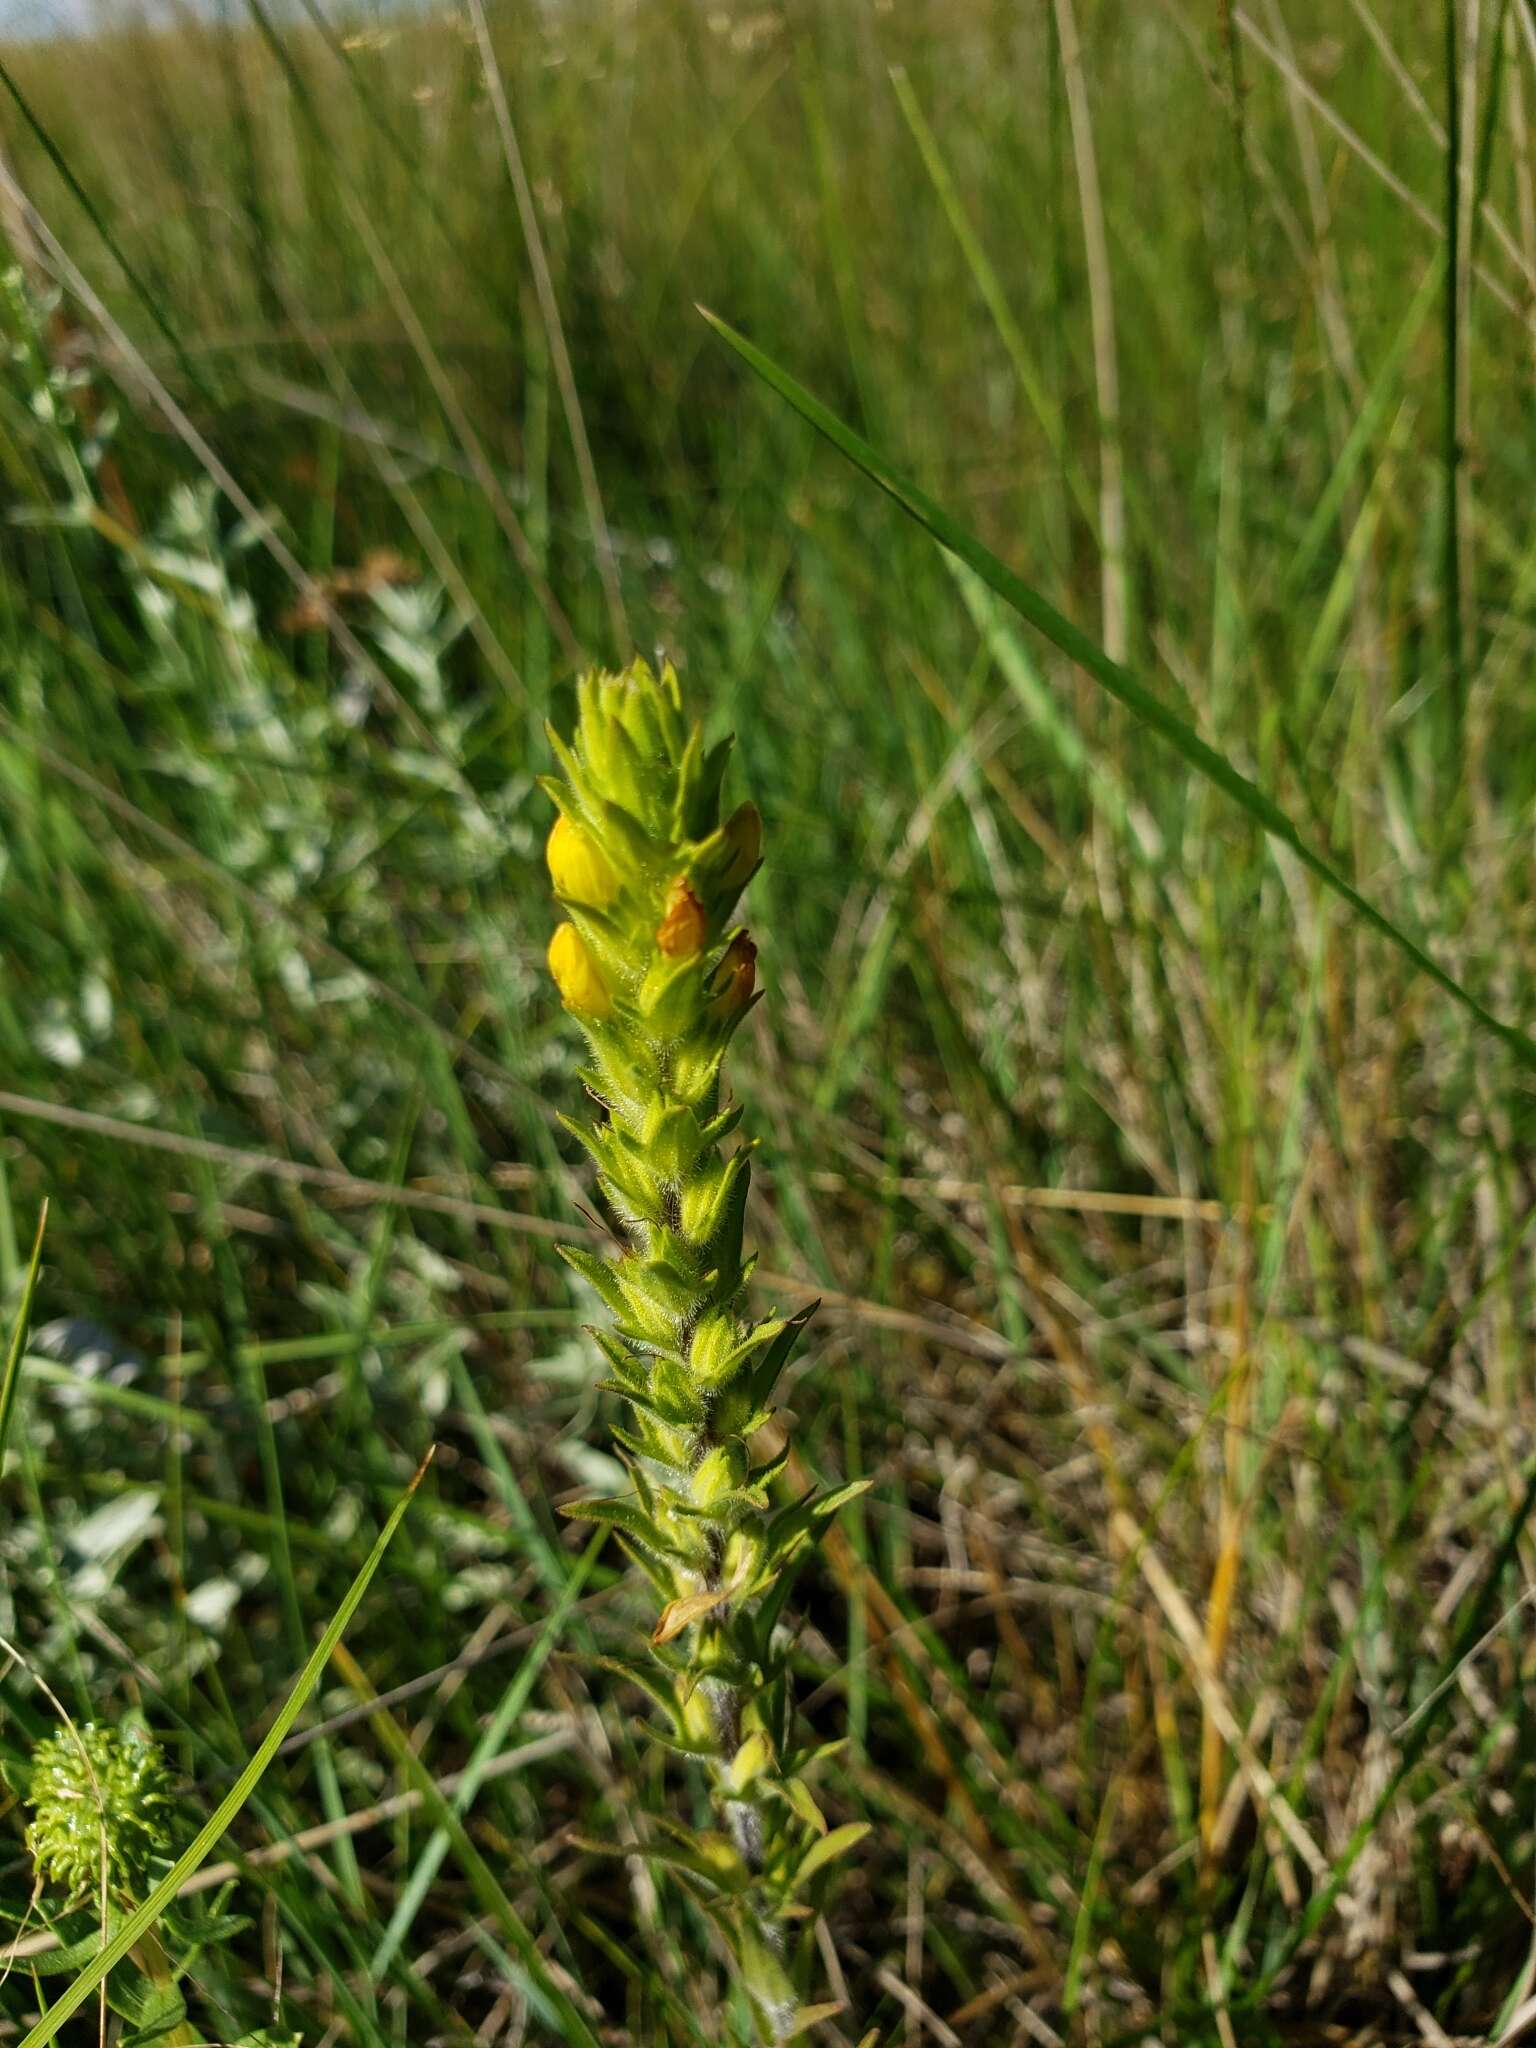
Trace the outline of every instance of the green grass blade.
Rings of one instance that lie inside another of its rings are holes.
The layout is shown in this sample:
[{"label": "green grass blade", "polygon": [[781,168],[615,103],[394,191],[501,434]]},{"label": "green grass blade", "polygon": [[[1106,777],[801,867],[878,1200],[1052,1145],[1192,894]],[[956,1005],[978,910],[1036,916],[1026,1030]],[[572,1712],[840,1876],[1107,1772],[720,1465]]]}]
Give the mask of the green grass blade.
[{"label": "green grass blade", "polygon": [[977,576],[952,556],[947,559],[959,592],[1000,673],[1037,731],[1043,735],[1069,774],[1090,787],[1094,801],[1102,808],[1117,831],[1133,834],[1128,794],[1112,764],[1096,759],[1085,743],[1080,730],[1064,710],[1031,658],[1023,638],[1007,623],[1006,616]]},{"label": "green grass blade", "polygon": [[1457,1672],[1479,1650],[1501,1580],[1519,1555],[1520,1542],[1536,1508],[1536,1464],[1529,1469],[1521,1500],[1505,1524],[1500,1543],[1467,1606],[1442,1668],[1441,1676],[1406,1727],[1398,1757],[1384,1786],[1334,1861],[1328,1881],[1313,1896],[1285,1939],[1268,1959],[1262,1977],[1245,1989],[1244,1997],[1258,2007],[1281,1972],[1332,1911],[1360,1855],[1421,1758],[1449,1699]]},{"label": "green grass blade", "polygon": [[896,99],[916,143],[925,168],[1009,359],[1020,387],[1048,441],[1053,456],[1065,472],[1077,507],[1097,541],[1099,525],[1098,505],[1085,476],[1068,449],[1062,423],[1061,408],[1048,391],[1039,367],[1030,355],[1023,331],[1011,308],[1000,279],[964,207],[941,147],[918,101],[906,71],[898,66],[889,72]]},{"label": "green grass blade", "polygon": [[[561,2039],[573,2048],[602,2048],[597,2037],[576,2006],[549,1974],[543,1954],[487,1861],[473,1842],[461,1818],[387,1708],[381,1705],[372,1717],[373,1726],[389,1756],[422,1797],[425,1810],[446,1834],[487,1920],[500,1927],[540,1999],[547,2004],[562,2029]],[[362,1699],[369,1696],[369,1682],[344,1649],[337,1660],[341,1670]]]},{"label": "green grass blade", "polygon": [[96,201],[79,180],[71,164],[48,129],[41,122],[5,64],[0,61],[0,81],[68,191],[80,207],[131,288],[134,295],[170,347],[185,380],[204,402],[211,402],[210,394],[188,355],[183,340],[166,316],[159,298],[129,260],[118,237]]},{"label": "green grass blade", "polygon": [[967,565],[1001,598],[1173,748],[1195,770],[1231,798],[1267,833],[1287,846],[1312,873],[1513,1052],[1524,1065],[1536,1071],[1536,1042],[1518,1027],[1497,1017],[1305,840],[1278,803],[1198,735],[1191,725],[1163,702],[1132,671],[1116,661],[1005,564],[911,480],[905,477],[777,364],[721,318],[700,305],[699,311],[719,336],[781,397],[947,550]]},{"label": "green grass blade", "polygon": [[1458,725],[1462,710],[1466,648],[1463,616],[1461,503],[1462,477],[1461,419],[1462,337],[1461,168],[1460,44],[1456,0],[1443,0],[1446,93],[1445,226],[1446,265],[1443,330],[1443,433],[1444,511],[1441,572],[1447,671]]},{"label": "green grass blade", "polygon": [[1307,524],[1282,585],[1287,600],[1302,591],[1326,545],[1349,488],[1385,418],[1398,397],[1408,357],[1442,287],[1445,270],[1444,249],[1436,251],[1379,368]]},{"label": "green grass blade", "polygon": [[111,1970],[157,1922],[226,1831],[255,1788],[319,1680],[370,1583],[430,1462],[430,1452],[406,1489],[260,1745],[218,1808],[147,1900],[123,1921],[114,1937],[25,2036],[20,2048],[39,2048],[55,2039],[62,2025],[84,2004]]},{"label": "green grass blade", "polygon": [[[495,1760],[531,1696],[533,1685],[562,1633],[608,1534],[600,1527],[574,1567],[556,1603],[519,1666],[480,1737],[452,1800],[452,1811],[460,1818],[468,1811],[483,1784],[488,1766]],[[373,1958],[370,1970],[375,1982],[380,1980],[403,1942],[452,1843],[448,1829],[438,1825],[418,1859]]]},{"label": "green grass blade", "polygon": [[20,1369],[40,1267],[42,1249],[48,1214],[48,1206],[45,1200],[40,1213],[34,1243],[7,1352],[3,1383],[0,1387],[0,1461],[4,1455],[19,1385]]}]

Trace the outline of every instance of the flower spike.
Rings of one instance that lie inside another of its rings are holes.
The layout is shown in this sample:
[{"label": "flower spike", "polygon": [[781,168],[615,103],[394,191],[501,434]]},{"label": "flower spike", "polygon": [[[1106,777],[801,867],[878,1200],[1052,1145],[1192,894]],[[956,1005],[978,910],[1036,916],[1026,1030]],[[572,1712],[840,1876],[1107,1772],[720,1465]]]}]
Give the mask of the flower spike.
[{"label": "flower spike", "polygon": [[789,1450],[759,1453],[753,1441],[771,1418],[773,1388],[810,1313],[752,1320],[743,1301],[752,1262],[742,1250],[751,1147],[724,1148],[737,1114],[722,1103],[722,1066],[731,1040],[758,999],[756,944],[736,919],[739,897],[761,860],[763,819],[750,802],[720,818],[729,741],[710,747],[685,717],[676,672],[638,662],[619,675],[590,674],[579,683],[577,727],[569,743],[550,734],[564,777],[543,784],[558,809],[547,860],[564,920],[550,945],[549,966],[564,1005],[584,1031],[593,1057],[587,1085],[601,1112],[591,1125],[569,1125],[596,1162],[601,1190],[626,1239],[616,1257],[567,1248],[563,1255],[610,1309],[613,1327],[595,1333],[634,1420],[618,1437],[635,1484],[623,1498],[577,1503],[566,1512],[612,1526],[661,1599],[642,1683],[666,1716],[651,1732],[704,1764],[719,1828],[698,1833],[660,1822],[666,1837],[650,1851],[701,1901],[718,1927],[766,2044],[795,2039],[822,2009],[801,2005],[788,1931],[805,1915],[800,1889],[867,1832],[862,1822],[829,1832],[802,1774],[809,1755],[796,1745],[785,1651],[775,1629],[784,1569],[859,1486],[777,1507],[771,1494]]}]

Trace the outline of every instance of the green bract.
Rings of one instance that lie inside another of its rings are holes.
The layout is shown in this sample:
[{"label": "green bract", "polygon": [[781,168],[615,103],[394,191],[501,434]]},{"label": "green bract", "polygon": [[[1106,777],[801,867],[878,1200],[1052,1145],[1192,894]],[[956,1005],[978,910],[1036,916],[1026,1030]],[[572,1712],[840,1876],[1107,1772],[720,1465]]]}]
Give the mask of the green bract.
[{"label": "green bract", "polygon": [[40,1879],[58,1885],[71,1902],[98,1895],[105,1877],[109,1890],[137,1896],[154,1857],[170,1845],[173,1797],[171,1776],[160,1745],[147,1736],[107,1724],[91,1723],[77,1729],[63,1727],[33,1750],[27,1801],[31,1816],[25,1838]]},{"label": "green bract", "polygon": [[701,1761],[710,1779],[718,1832],[663,1827],[651,1853],[688,1885],[720,1925],[767,2042],[790,2040],[817,2015],[799,2004],[787,1958],[786,1928],[804,1914],[800,1889],[866,1831],[862,1823],[830,1832],[801,1774],[809,1757],[795,1746],[784,1650],[774,1636],[784,1568],[857,1486],[775,1507],[772,1488],[788,1461],[788,1447],[755,1457],[752,1442],[773,1417],[773,1389],[809,1313],[751,1319],[742,1299],[753,1261],[742,1249],[751,1146],[725,1147],[740,1113],[722,1099],[721,1067],[732,1036],[755,1001],[755,946],[735,917],[739,896],[759,863],[761,818],[748,803],[721,820],[721,789],[730,741],[710,747],[684,716],[675,672],[637,663],[620,675],[589,674],[578,687],[578,723],[570,745],[550,733],[564,776],[544,785],[560,812],[547,855],[565,918],[550,946],[550,971],[592,1049],[585,1085],[603,1112],[595,1122],[566,1124],[595,1160],[601,1188],[625,1241],[616,1256],[566,1248],[564,1255],[610,1309],[613,1327],[594,1332],[634,1420],[617,1435],[634,1487],[625,1497],[579,1503],[566,1512],[609,1525],[654,1585],[661,1607],[645,1665],[620,1664],[662,1708],[658,1740]]}]

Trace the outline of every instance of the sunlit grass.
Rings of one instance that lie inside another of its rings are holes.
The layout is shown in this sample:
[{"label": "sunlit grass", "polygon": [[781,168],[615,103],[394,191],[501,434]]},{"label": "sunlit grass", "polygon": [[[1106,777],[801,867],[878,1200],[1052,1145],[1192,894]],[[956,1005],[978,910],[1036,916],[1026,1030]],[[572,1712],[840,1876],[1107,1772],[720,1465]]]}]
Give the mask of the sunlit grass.
[{"label": "sunlit grass", "polygon": [[[7,161],[31,202],[0,409],[0,1107],[0,1279],[14,1308],[41,1199],[53,1212],[6,1470],[7,1634],[80,1720],[138,1707],[168,1746],[189,1808],[213,1815],[433,1439],[443,1447],[311,1710],[214,1856],[259,1852],[183,1988],[210,2039],[276,2025],[312,2040],[749,2041],[696,1907],[638,1866],[585,1850],[698,1788],[644,1751],[594,1659],[623,1648],[643,1607],[611,1553],[587,1557],[557,1508],[612,1486],[584,1296],[554,1255],[586,1173],[554,1119],[580,1106],[577,1058],[545,977],[545,716],[567,727],[579,667],[668,650],[774,830],[751,910],[768,990],[732,1054],[762,1145],[748,1230],[764,1254],[754,1304],[825,1304],[784,1387],[805,1483],[874,1482],[794,1589],[796,1684],[815,1733],[851,1735],[817,1789],[831,1823],[875,1822],[812,1949],[845,2013],[816,2038],[1060,2042],[1496,2039],[1529,1997],[1530,1091],[1516,1059],[1300,863],[942,553],[734,360],[692,310],[706,302],[823,400],[1093,644],[1103,644],[1103,433],[1078,168],[1054,8],[616,8],[595,3],[489,21],[594,473],[585,478],[474,20],[217,25],[8,54]],[[1531,1029],[1532,557],[1529,524],[1530,45],[1519,10],[1485,10],[1461,114],[1463,233],[1444,255],[1443,25],[1405,7],[1233,9],[1229,38],[1175,4],[1077,11],[1110,270],[1126,533],[1125,664],[1196,740],[1280,805],[1302,842],[1500,1021]],[[54,1718],[19,1666],[3,1681],[8,1771]],[[1466,444],[1446,463],[1446,296],[1453,288]],[[18,1811],[0,1901],[19,1926],[30,1894]],[[74,292],[38,310],[48,273],[80,273],[122,337]],[[274,524],[253,526],[206,477],[209,456]],[[40,2002],[18,1967],[0,2002],[19,2021]]]}]

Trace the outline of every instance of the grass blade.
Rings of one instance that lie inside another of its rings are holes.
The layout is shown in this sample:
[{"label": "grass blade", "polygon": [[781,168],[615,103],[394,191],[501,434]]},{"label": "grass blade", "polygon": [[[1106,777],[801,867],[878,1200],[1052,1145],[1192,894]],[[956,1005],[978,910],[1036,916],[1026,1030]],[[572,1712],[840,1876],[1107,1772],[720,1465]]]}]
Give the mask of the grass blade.
[{"label": "grass blade", "polygon": [[431,1460],[429,1451],[397,1505],[262,1742],[218,1808],[147,1900],[123,1921],[114,1937],[27,2033],[20,2048],[39,2048],[55,2039],[62,2025],[84,2004],[115,1965],[140,1941],[174,1900],[185,1882],[201,1865],[250,1796],[287,1735],[322,1674],[369,1585]]},{"label": "grass blade", "polygon": [[[485,1780],[488,1767],[494,1762],[532,1693],[534,1683],[562,1633],[608,1534],[600,1527],[572,1571],[562,1591],[477,1742],[452,1801],[452,1810],[460,1819],[468,1811]],[[448,1828],[438,1824],[416,1863],[372,1960],[371,1973],[375,1982],[381,1979],[406,1936],[442,1862],[452,1845]]]},{"label": "grass blade", "polygon": [[1504,1576],[1518,1555],[1521,1539],[1536,1507],[1536,1466],[1531,1466],[1520,1502],[1506,1524],[1499,1544],[1472,1599],[1467,1604],[1437,1685],[1431,1690],[1405,1732],[1402,1746],[1388,1779],[1334,1861],[1328,1881],[1317,1890],[1287,1936],[1267,1960],[1263,1975],[1246,1989],[1243,1998],[1257,2009],[1287,1963],[1298,1953],[1336,1904],[1360,1855],[1420,1759],[1449,1699],[1456,1675],[1481,1646],[1487,1618]]},{"label": "grass blade", "polygon": [[1312,873],[1513,1052],[1522,1064],[1536,1071],[1536,1042],[1518,1027],[1497,1017],[1305,840],[1275,800],[1199,736],[1190,724],[1164,703],[1131,670],[1115,660],[1006,565],[916,484],[907,478],[777,364],[716,314],[701,306],[697,308],[716,333],[782,398],[946,549],[967,565],[1000,597],[1172,747],[1195,770],[1236,802],[1265,832],[1287,846]]},{"label": "grass blade", "polygon": [[[596,2035],[571,2000],[549,1974],[542,1953],[489,1864],[474,1843],[455,1805],[450,1803],[388,1709],[380,1706],[371,1723],[394,1763],[422,1794],[424,1808],[447,1836],[487,1920],[496,1923],[507,1938],[529,1980],[527,1985],[547,2006],[562,2029],[560,2039],[576,2048],[602,2048]],[[337,1667],[362,1700],[371,1697],[372,1687],[344,1645],[337,1650]]]},{"label": "grass blade", "polygon": [[1324,548],[1351,483],[1400,390],[1402,374],[1412,348],[1444,283],[1446,259],[1443,248],[1435,253],[1374,378],[1305,529],[1295,555],[1284,576],[1282,587],[1286,599],[1292,599],[1304,588]]},{"label": "grass blade", "polygon": [[0,1385],[0,1460],[3,1460],[19,1384],[20,1369],[40,1267],[42,1249],[48,1214],[48,1205],[45,1200],[40,1213],[34,1243],[7,1352],[3,1381]]},{"label": "grass blade", "polygon": [[1000,279],[964,207],[947,162],[904,69],[893,66],[891,80],[897,101],[912,133],[926,169],[959,246],[1006,351],[1020,387],[1071,490],[1073,498],[1097,543],[1099,536],[1099,510],[1086,477],[1068,447],[1060,407],[1049,392],[1039,368],[1030,355],[1020,323],[1012,311]]}]

